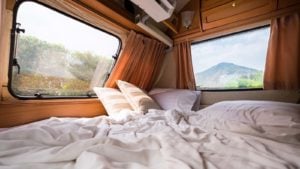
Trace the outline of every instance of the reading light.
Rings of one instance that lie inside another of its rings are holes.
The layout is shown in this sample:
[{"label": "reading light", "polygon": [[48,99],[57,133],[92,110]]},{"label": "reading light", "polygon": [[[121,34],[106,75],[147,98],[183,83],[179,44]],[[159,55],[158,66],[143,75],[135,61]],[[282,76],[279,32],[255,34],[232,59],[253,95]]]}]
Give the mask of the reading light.
[{"label": "reading light", "polygon": [[194,11],[183,11],[182,13],[181,11],[181,15],[182,25],[187,29],[189,29],[190,25],[191,26],[194,14]]}]

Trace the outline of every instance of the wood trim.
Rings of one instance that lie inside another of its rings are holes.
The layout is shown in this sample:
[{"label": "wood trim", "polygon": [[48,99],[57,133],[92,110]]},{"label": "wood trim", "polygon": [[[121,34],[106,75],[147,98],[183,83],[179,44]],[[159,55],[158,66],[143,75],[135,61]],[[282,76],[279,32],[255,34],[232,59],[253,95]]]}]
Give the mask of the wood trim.
[{"label": "wood trim", "polygon": [[3,26],[2,24],[0,35],[1,33],[0,40],[0,101],[2,100],[3,92],[3,86],[6,86],[8,82],[8,67],[9,63],[10,47],[10,32],[12,24],[12,16],[13,14],[11,10],[7,10],[7,8],[4,14],[4,19]]},{"label": "wood trim", "polygon": [[178,32],[177,27],[173,24],[172,24],[170,20],[166,20],[161,22],[170,29],[173,33],[177,34]]},{"label": "wood trim", "polygon": [[201,7],[202,5],[201,11],[203,11],[213,8],[217,6],[220,6],[229,2],[233,0],[201,0]]},{"label": "wood trim", "polygon": [[295,5],[288,8],[283,9],[274,11],[271,12],[266,14],[254,17],[236,22],[218,27],[206,30],[202,32],[200,30],[191,32],[188,33],[190,34],[178,34],[174,36],[173,35],[174,43],[176,44],[187,40],[191,41],[195,41],[201,37],[222,32],[240,27],[244,27],[248,25],[252,25],[260,22],[270,20],[270,19],[286,15],[296,12],[299,12],[300,10],[300,5]]},{"label": "wood trim", "polygon": [[6,9],[9,10],[13,10],[14,6],[16,1],[14,0],[6,0]]},{"label": "wood trim", "polygon": [[124,16],[123,16],[107,6],[102,2],[93,0],[72,0],[79,4],[88,9],[96,13],[102,17],[109,20],[113,21],[116,24],[125,28],[126,29],[130,30],[134,30],[136,31],[152,37],[152,36],[134,23],[135,22],[129,19]]},{"label": "wood trim", "polygon": [[237,33],[242,31],[246,31],[247,30],[256,28],[265,26],[270,25],[271,21],[269,20],[264,20],[262,21],[253,23],[245,25],[242,25],[237,27],[233,27],[229,29],[224,30],[215,32],[213,33],[206,34],[197,38],[193,39],[193,42],[202,41],[211,39],[216,38],[221,36],[225,36],[229,34]]},{"label": "wood trim", "polygon": [[278,7],[280,9],[285,8],[290,6],[295,5],[298,3],[300,3],[300,1],[298,0],[278,0],[277,8]]},{"label": "wood trim", "polygon": [[79,100],[47,100],[43,101],[31,100],[26,101],[18,100],[14,101],[0,102],[0,127],[10,127],[24,124],[53,117],[92,117],[106,114],[105,110],[103,106],[98,99],[81,99]]}]

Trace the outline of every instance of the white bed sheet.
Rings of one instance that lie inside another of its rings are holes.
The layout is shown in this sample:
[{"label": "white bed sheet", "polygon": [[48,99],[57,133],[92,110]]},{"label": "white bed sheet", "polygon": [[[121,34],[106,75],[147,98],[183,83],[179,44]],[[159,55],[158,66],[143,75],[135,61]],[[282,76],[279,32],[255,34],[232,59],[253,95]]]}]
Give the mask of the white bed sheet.
[{"label": "white bed sheet", "polygon": [[222,102],[197,112],[182,113],[173,110],[167,111],[152,110],[144,116],[137,116],[122,122],[117,122],[105,116],[90,118],[53,118],[6,130],[0,132],[0,169],[6,169],[48,169],[97,169],[107,168],[138,169],[175,169],[198,169],[206,168],[210,169],[259,168],[281,169],[285,168],[292,169],[300,168],[300,105],[274,102],[236,101],[234,102]]}]

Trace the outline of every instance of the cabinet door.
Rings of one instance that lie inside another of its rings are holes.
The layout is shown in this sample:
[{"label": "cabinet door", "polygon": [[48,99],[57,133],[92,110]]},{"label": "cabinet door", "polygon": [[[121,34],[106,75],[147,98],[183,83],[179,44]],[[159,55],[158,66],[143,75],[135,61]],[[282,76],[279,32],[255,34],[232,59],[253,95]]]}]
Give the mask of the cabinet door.
[{"label": "cabinet door", "polygon": [[206,10],[222,5],[227,3],[233,0],[201,0],[201,9],[202,11]]},{"label": "cabinet door", "polygon": [[245,19],[265,14],[273,10],[276,10],[276,0],[234,0],[219,6],[210,9],[205,11],[202,11],[202,15],[203,29],[208,29],[221,26],[227,24],[231,23]]},{"label": "cabinet door", "polygon": [[278,3],[278,9],[286,8],[287,7],[297,4],[297,3],[300,4],[300,0],[279,0]]}]

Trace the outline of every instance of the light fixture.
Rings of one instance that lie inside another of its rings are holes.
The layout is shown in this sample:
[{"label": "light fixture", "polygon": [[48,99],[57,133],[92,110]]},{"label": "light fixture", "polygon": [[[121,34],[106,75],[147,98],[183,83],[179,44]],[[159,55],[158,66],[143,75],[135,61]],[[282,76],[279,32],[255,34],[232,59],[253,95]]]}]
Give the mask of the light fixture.
[{"label": "light fixture", "polygon": [[182,12],[181,13],[181,18],[182,22],[181,22],[183,26],[187,29],[189,29],[190,25],[191,26],[193,19],[194,15],[194,11],[184,11]]}]

